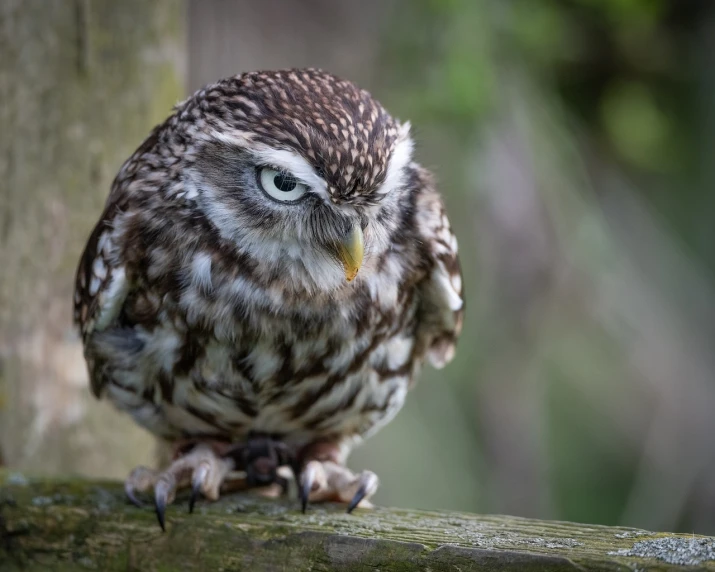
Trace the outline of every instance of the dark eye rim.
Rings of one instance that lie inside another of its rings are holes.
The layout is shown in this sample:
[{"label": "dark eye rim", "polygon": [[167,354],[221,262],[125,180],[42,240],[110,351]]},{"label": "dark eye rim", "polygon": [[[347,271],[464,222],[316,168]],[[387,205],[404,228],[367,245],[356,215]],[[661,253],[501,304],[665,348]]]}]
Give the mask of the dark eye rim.
[{"label": "dark eye rim", "polygon": [[[283,205],[293,205],[304,201],[310,194],[310,187],[306,187],[306,191],[302,196],[297,199],[288,201],[284,201],[276,199],[265,190],[261,181],[261,172],[264,168],[287,173],[291,176],[294,176],[284,169],[273,165],[257,165],[254,173],[258,187],[267,198],[275,203]],[[304,185],[304,183],[298,182],[298,184]]]}]

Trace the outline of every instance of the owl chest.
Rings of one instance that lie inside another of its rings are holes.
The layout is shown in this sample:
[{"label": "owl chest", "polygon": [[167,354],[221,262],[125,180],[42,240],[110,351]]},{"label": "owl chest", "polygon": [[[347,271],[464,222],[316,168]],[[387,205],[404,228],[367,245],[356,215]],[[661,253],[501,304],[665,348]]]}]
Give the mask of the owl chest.
[{"label": "owl chest", "polygon": [[414,353],[414,337],[408,324],[401,327],[388,323],[381,314],[371,313],[358,320],[347,320],[335,315],[304,321],[266,315],[248,317],[234,322],[229,335],[225,335],[226,326],[219,324],[202,336],[189,326],[183,340],[170,343],[158,340],[165,332],[176,336],[174,327],[159,328],[154,332],[159,347],[173,347],[173,358],[161,360],[166,364],[170,390],[163,387],[161,408],[169,424],[183,433],[220,433],[239,437],[252,430],[290,436],[290,440],[307,441],[317,436],[336,435],[365,435],[391,418],[400,408],[417,364]]}]

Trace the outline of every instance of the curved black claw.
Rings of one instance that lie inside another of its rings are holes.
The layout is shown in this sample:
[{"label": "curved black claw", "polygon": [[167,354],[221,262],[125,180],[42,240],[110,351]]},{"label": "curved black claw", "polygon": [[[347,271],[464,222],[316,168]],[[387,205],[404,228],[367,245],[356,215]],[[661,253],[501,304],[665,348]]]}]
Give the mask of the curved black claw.
[{"label": "curved black claw", "polygon": [[308,498],[311,491],[314,480],[313,472],[309,472],[303,474],[302,482],[300,483],[299,490],[299,494],[301,502],[302,513],[305,514],[306,512],[308,502]]},{"label": "curved black claw", "polygon": [[195,503],[199,496],[204,481],[208,473],[208,468],[205,464],[201,464],[194,472],[192,476],[192,490],[189,502],[189,514],[193,513]]},{"label": "curved black claw", "polygon": [[125,493],[129,501],[136,506],[141,508],[145,505],[135,496],[135,489],[127,483],[125,483]]},{"label": "curved black claw", "polygon": [[169,493],[169,489],[167,485],[161,481],[155,485],[155,510],[158,521],[163,532],[165,532],[165,517],[166,509]]},{"label": "curved black claw", "polygon": [[279,475],[277,475],[275,480],[281,488],[281,496],[285,496],[288,494],[289,488],[289,483],[288,479],[285,478]]},{"label": "curved black claw", "polygon": [[191,495],[189,499],[189,514],[192,514],[194,510],[195,503],[200,493],[200,484],[199,486],[193,485]]},{"label": "curved black claw", "polygon": [[160,526],[163,532],[165,532],[165,519],[166,503],[164,500],[156,498],[155,501],[155,512]]},{"label": "curved black claw", "polygon": [[367,486],[363,483],[358,489],[349,504],[347,508],[347,514],[351,513],[365,496],[367,492]]}]

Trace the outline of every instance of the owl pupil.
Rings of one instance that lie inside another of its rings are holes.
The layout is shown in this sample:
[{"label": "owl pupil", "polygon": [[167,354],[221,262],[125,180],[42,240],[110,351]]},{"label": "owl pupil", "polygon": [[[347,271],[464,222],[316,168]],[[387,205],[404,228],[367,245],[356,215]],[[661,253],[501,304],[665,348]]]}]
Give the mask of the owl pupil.
[{"label": "owl pupil", "polygon": [[274,178],[274,183],[277,188],[281,191],[286,193],[291,191],[295,188],[297,184],[295,179],[291,175],[284,173],[278,173]]}]

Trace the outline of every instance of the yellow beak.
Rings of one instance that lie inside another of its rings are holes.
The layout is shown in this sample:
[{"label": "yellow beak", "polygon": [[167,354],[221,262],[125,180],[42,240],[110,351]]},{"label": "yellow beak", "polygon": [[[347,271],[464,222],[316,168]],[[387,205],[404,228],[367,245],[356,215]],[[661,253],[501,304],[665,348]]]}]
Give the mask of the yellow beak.
[{"label": "yellow beak", "polygon": [[362,264],[364,251],[363,234],[359,224],[355,224],[345,239],[338,244],[338,255],[344,266],[346,280],[349,282],[353,280],[357,274]]}]

